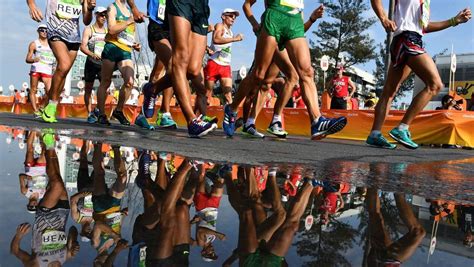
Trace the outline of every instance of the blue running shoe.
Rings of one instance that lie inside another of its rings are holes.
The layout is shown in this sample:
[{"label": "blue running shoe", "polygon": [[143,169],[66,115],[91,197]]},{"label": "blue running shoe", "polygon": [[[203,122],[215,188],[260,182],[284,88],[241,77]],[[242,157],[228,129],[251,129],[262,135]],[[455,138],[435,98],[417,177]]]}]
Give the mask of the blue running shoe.
[{"label": "blue running shoe", "polygon": [[149,124],[147,120],[143,114],[139,114],[141,115],[138,115],[135,121],[135,125],[136,125],[142,128],[150,130],[154,130],[154,128],[153,126]]},{"label": "blue running shoe", "polygon": [[380,134],[376,137],[367,136],[366,144],[371,146],[388,149],[395,149],[396,147],[396,145],[389,142],[388,141],[382,134]]},{"label": "blue running shoe", "polygon": [[150,167],[151,163],[151,156],[148,150],[143,150],[145,151],[142,151],[139,157],[138,164],[138,174],[135,181],[136,181],[137,186],[142,189],[145,187],[146,183],[151,177]]},{"label": "blue running shoe", "polygon": [[193,119],[193,120],[188,126],[188,133],[189,137],[196,138],[198,138],[206,135],[210,132],[216,128],[216,124],[211,123],[202,121],[200,117],[198,118]]},{"label": "blue running shoe", "polygon": [[152,118],[155,110],[156,95],[154,93],[153,87],[152,83],[149,82],[144,85],[143,86],[142,90],[144,97],[143,105],[142,108],[142,112],[145,116],[147,118]]},{"label": "blue running shoe", "polygon": [[156,123],[159,128],[173,129],[177,129],[177,125],[175,121],[173,119],[170,113],[162,113],[160,110],[159,112],[158,110]]},{"label": "blue running shoe", "polygon": [[392,138],[406,147],[410,149],[417,149],[419,145],[412,141],[410,132],[407,130],[400,130],[396,127],[397,128],[393,128],[389,133],[389,134]]},{"label": "blue running shoe", "polygon": [[311,127],[312,140],[319,140],[326,137],[328,135],[336,133],[340,131],[344,128],[347,123],[347,119],[345,117],[333,118],[326,118],[321,116],[316,124],[313,123]]},{"label": "blue running shoe", "polygon": [[237,112],[232,112],[231,109],[229,105],[225,105],[224,107],[224,111],[223,128],[227,136],[231,137],[234,135],[235,129],[235,122],[237,114]]},{"label": "blue running shoe", "polygon": [[94,111],[92,112],[90,112],[87,118],[87,122],[93,124],[97,122],[98,120],[98,115],[97,117]]}]

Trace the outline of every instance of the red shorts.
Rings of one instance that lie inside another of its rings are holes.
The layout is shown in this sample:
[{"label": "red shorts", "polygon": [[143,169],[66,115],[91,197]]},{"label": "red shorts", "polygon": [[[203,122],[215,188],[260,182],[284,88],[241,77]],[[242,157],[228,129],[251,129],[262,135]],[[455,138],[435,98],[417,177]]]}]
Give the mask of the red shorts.
[{"label": "red shorts", "polygon": [[25,167],[41,167],[46,166],[46,162],[42,163],[38,162],[38,159],[34,159],[36,160],[29,162],[25,162],[24,165],[25,163]]},{"label": "red shorts", "polygon": [[208,60],[208,62],[204,70],[205,75],[205,79],[209,81],[216,81],[217,79],[228,78],[232,78],[231,66],[223,66],[218,64],[212,60]]},{"label": "red shorts", "polygon": [[221,197],[213,196],[209,195],[205,193],[197,192],[195,195],[194,199],[194,203],[196,211],[200,211],[206,208],[212,207],[213,208],[218,208],[220,203]]},{"label": "red shorts", "polygon": [[38,72],[30,72],[30,76],[32,77],[43,78],[52,78],[52,75],[47,74]]}]

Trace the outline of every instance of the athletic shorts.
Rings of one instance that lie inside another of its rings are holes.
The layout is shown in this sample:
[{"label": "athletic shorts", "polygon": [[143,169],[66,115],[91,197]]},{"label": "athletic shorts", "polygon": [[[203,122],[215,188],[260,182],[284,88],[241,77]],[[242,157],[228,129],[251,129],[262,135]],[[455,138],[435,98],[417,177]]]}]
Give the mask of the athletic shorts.
[{"label": "athletic shorts", "polygon": [[166,267],[170,266],[185,267],[189,266],[189,262],[190,246],[189,244],[183,244],[179,245],[176,245],[173,249],[173,255],[165,259],[154,259],[148,258],[148,254],[147,252],[146,266],[149,267]]},{"label": "athletic shorts", "polygon": [[39,202],[38,208],[41,212],[45,212],[45,213],[53,211],[57,209],[70,209],[70,205],[68,200],[58,200],[57,204],[53,207],[51,208],[47,208],[43,206],[42,205],[42,201]]},{"label": "athletic shorts", "polygon": [[127,60],[131,60],[132,58],[131,52],[125,51],[120,48],[117,46],[111,43],[107,42],[104,47],[104,49],[102,53],[102,59],[106,59],[111,61],[114,62],[119,62]]},{"label": "athletic shorts", "polygon": [[195,210],[200,211],[206,208],[212,207],[213,208],[219,208],[221,197],[213,196],[209,194],[208,194],[200,192],[196,193],[193,202],[194,200]]},{"label": "athletic shorts", "polygon": [[41,78],[52,78],[52,75],[38,72],[30,72],[30,74],[28,74],[32,77]]},{"label": "athletic shorts", "polygon": [[275,37],[278,44],[279,50],[284,50],[286,41],[292,40],[298,38],[304,38],[304,23],[301,14],[291,14],[281,11],[275,9],[269,8],[264,13],[262,16],[262,24],[266,32],[271,36]]},{"label": "athletic shorts", "polygon": [[331,102],[331,104],[330,109],[334,109],[347,110],[347,101],[342,98],[334,97],[332,97]]},{"label": "athletic shorts", "polygon": [[46,162],[40,163],[37,158],[32,161],[30,162],[25,162],[25,167],[44,167],[46,166]]},{"label": "athletic shorts", "polygon": [[426,52],[423,46],[422,36],[418,33],[409,31],[406,31],[394,37],[391,45],[390,50],[392,65],[394,68],[403,67],[406,63],[409,56],[415,56],[420,55],[426,53]]},{"label": "athletic shorts", "polygon": [[148,44],[151,50],[154,51],[154,47],[153,42],[154,42],[160,41],[164,39],[170,40],[170,33],[169,24],[167,20],[162,24],[160,24],[151,19],[149,19],[148,28]]},{"label": "athletic shorts", "polygon": [[84,79],[86,83],[93,83],[97,78],[100,82],[101,78],[101,65],[97,64],[88,59],[87,57],[84,69]]},{"label": "athletic shorts", "polygon": [[282,266],[283,260],[284,262],[284,257],[277,256],[271,253],[266,247],[266,243],[263,239],[259,245],[258,249],[253,253],[249,254],[244,261],[243,266],[248,267],[273,266]]},{"label": "athletic shorts", "polygon": [[189,21],[191,25],[191,31],[200,35],[207,35],[208,31],[209,22],[208,21],[210,14],[210,10],[208,0],[174,0],[169,3],[168,11],[167,9],[169,15],[182,17]]},{"label": "athletic shorts", "polygon": [[94,195],[92,198],[94,212],[99,213],[103,212],[115,207],[116,208],[117,206],[119,211],[120,210],[121,200],[114,197],[109,194],[105,194],[101,195],[97,195],[99,196]]},{"label": "athletic shorts", "polygon": [[79,192],[81,192],[87,189],[92,188],[93,188],[93,171],[90,176],[89,173],[89,169],[87,168],[79,168],[78,171],[77,184],[77,188]]},{"label": "athletic shorts", "polygon": [[208,62],[205,68],[204,69],[205,79],[209,81],[215,81],[224,78],[232,78],[232,74],[230,64],[229,66],[225,66],[217,64],[216,62],[212,60],[208,60]]},{"label": "athletic shorts", "polygon": [[69,51],[78,51],[80,47],[81,43],[72,43],[65,40],[58,36],[51,36],[53,37],[49,37],[48,40],[49,43],[56,41],[60,41],[64,43]]}]

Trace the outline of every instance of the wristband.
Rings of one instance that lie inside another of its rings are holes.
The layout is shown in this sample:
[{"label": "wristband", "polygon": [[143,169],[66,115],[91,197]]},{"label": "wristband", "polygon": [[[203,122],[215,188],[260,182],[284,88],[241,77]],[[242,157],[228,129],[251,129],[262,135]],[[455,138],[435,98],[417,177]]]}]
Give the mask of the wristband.
[{"label": "wristband", "polygon": [[315,23],[317,19],[314,19],[310,16],[309,20],[313,23]]},{"label": "wristband", "polygon": [[449,21],[450,22],[450,26],[454,27],[458,25],[457,20],[456,22],[456,17],[452,17]]}]

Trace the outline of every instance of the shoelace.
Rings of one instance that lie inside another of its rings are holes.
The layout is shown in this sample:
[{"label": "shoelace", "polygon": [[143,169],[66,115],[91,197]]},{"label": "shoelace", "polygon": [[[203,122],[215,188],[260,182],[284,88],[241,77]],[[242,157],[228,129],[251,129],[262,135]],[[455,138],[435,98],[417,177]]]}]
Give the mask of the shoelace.
[{"label": "shoelace", "polygon": [[148,109],[153,109],[153,108],[155,104],[155,98],[153,97],[151,97],[149,102],[148,105]]},{"label": "shoelace", "polygon": [[208,123],[204,121],[203,121],[199,118],[198,118],[194,120],[194,124],[199,125],[197,126],[203,127],[207,125]]}]

